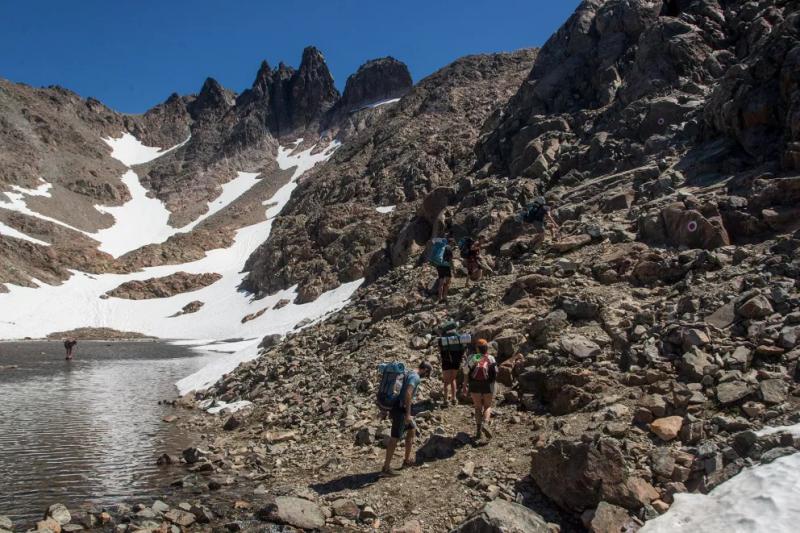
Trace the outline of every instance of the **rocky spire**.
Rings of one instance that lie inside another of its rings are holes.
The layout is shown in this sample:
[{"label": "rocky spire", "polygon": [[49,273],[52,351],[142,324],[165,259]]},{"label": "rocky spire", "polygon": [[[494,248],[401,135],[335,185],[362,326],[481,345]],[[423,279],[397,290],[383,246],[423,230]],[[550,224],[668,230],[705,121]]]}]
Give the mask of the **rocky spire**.
[{"label": "rocky spire", "polygon": [[343,96],[337,107],[344,111],[350,111],[359,107],[382,100],[400,97],[406,94],[412,86],[412,79],[406,64],[392,57],[385,57],[368,61],[359,67],[358,71],[348,77]]},{"label": "rocky spire", "polygon": [[332,107],[339,97],[339,93],[335,87],[333,79],[322,54],[317,48],[310,46],[304,49],[300,69],[292,76],[290,94],[290,107],[292,128],[306,127],[320,118],[322,114]]},{"label": "rocky spire", "polygon": [[189,106],[189,110],[194,118],[202,114],[224,110],[231,106],[234,98],[232,92],[226,89],[214,79],[209,77],[205,81],[194,102]]}]

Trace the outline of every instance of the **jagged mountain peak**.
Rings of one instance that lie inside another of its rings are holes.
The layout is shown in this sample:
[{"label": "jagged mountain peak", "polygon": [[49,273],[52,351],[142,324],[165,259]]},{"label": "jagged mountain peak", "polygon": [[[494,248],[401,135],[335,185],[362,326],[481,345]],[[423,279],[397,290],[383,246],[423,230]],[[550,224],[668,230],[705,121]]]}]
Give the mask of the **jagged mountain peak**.
[{"label": "jagged mountain peak", "polygon": [[400,97],[409,91],[413,84],[409,70],[404,63],[392,57],[384,57],[369,60],[360,66],[356,72],[348,77],[340,104],[336,106],[347,112],[362,105],[386,99]]}]

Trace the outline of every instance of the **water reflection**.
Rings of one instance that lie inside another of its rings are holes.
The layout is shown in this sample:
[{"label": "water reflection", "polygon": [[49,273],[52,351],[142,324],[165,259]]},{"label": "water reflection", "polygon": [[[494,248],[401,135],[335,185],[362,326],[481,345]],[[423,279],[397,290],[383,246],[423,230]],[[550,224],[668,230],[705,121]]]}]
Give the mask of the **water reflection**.
[{"label": "water reflection", "polygon": [[62,343],[29,342],[25,343],[0,343],[0,419],[0,514],[6,514],[17,520],[39,517],[46,506],[56,502],[74,505],[87,501],[105,504],[133,497],[156,496],[166,483],[165,474],[155,464],[156,457],[165,451],[176,452],[189,443],[175,426],[160,421],[172,408],[157,405],[159,400],[175,397],[174,382],[198,369],[207,362],[208,356],[196,356],[188,348],[148,342],[120,343],[80,342],[74,361],[65,361]]}]

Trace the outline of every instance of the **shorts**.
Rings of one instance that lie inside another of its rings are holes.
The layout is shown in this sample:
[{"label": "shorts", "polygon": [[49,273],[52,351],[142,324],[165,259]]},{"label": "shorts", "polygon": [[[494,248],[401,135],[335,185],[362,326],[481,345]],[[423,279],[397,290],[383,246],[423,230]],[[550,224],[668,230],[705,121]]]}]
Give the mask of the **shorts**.
[{"label": "shorts", "polygon": [[397,439],[402,439],[408,429],[415,429],[416,427],[412,418],[412,423],[407,426],[405,422],[405,410],[402,408],[395,408],[390,411],[390,416],[392,423],[390,434],[391,437]]},{"label": "shorts", "polygon": [[439,279],[447,278],[451,278],[452,276],[452,268],[449,266],[436,266]]},{"label": "shorts", "polygon": [[463,357],[463,353],[451,352],[441,353],[441,365],[443,371],[454,370],[458,370],[461,368]]},{"label": "shorts", "polygon": [[470,394],[494,394],[495,388],[495,383],[488,381],[478,381],[470,378],[468,385],[468,389]]}]

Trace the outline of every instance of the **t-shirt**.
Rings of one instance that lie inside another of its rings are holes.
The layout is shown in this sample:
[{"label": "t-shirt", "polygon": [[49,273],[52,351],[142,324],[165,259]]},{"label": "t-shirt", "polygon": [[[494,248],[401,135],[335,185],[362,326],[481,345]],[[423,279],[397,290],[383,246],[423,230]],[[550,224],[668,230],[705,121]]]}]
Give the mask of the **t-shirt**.
[{"label": "t-shirt", "polygon": [[405,381],[401,404],[402,407],[406,407],[405,404],[405,400],[408,388],[409,387],[413,387],[412,391],[411,400],[413,402],[417,389],[421,381],[419,374],[415,371],[409,371],[406,376]]}]

